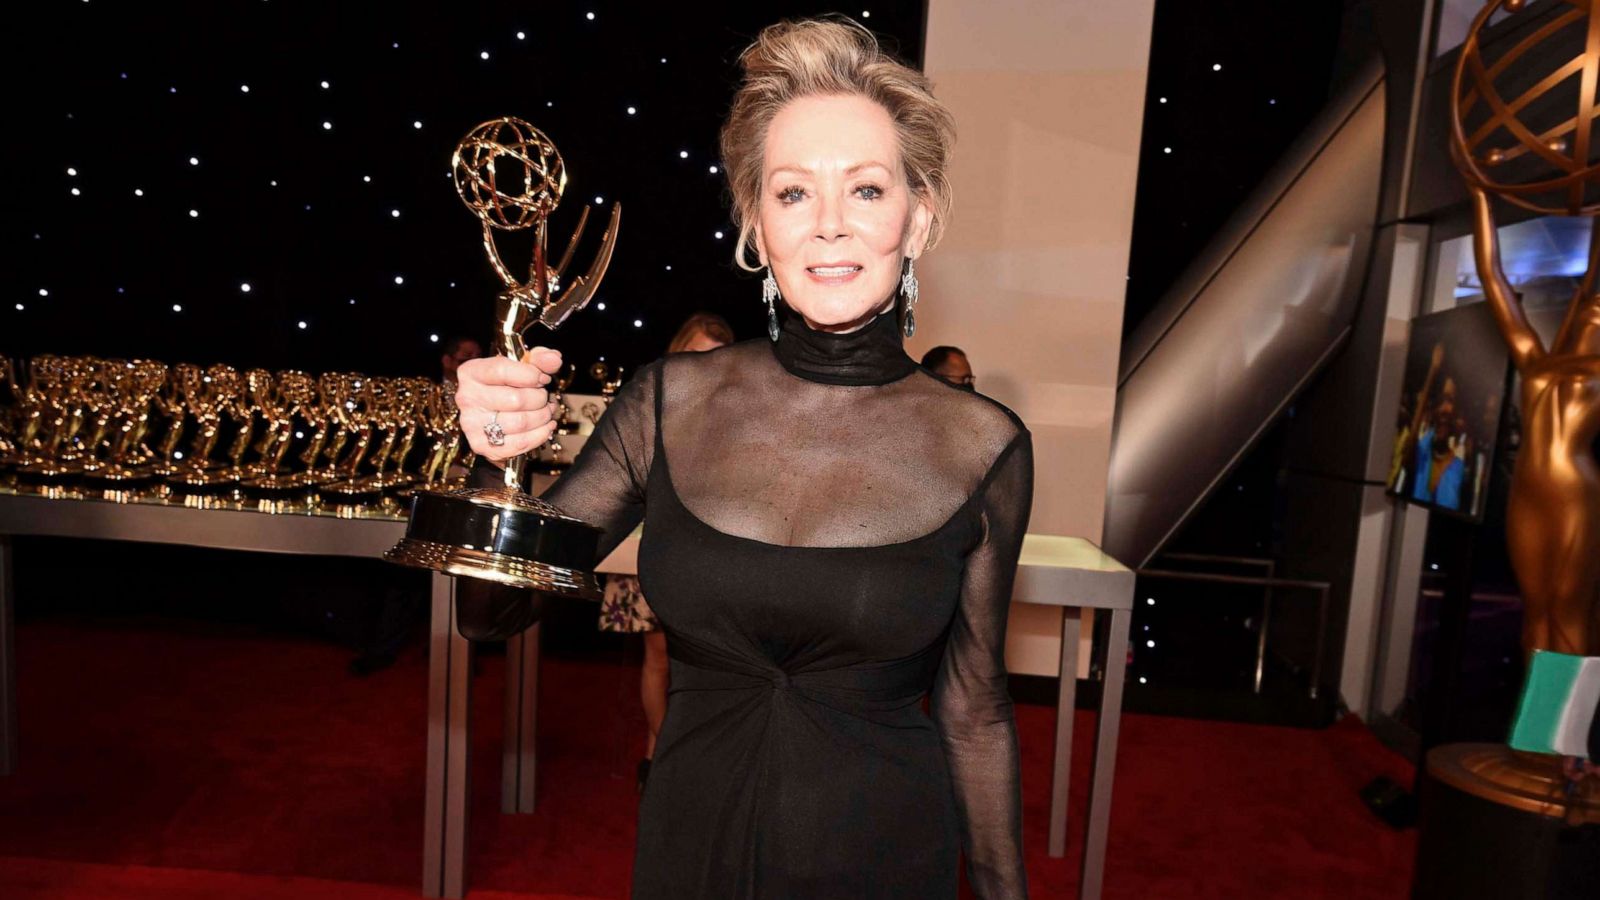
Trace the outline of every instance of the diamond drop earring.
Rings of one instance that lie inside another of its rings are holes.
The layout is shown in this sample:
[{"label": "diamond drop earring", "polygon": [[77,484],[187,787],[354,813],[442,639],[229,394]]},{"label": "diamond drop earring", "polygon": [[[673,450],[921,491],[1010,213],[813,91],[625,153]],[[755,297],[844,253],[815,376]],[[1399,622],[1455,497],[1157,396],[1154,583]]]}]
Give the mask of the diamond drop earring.
[{"label": "diamond drop earring", "polygon": [[767,328],[769,337],[774,343],[779,339],[779,326],[775,310],[775,301],[780,297],[778,287],[769,264],[762,286],[762,295],[768,311]]},{"label": "diamond drop earring", "polygon": [[919,285],[914,270],[914,258],[907,258],[905,271],[900,282],[900,290],[905,298],[905,313],[903,327],[905,337],[909,338],[913,336],[915,329],[914,306],[918,298]]}]

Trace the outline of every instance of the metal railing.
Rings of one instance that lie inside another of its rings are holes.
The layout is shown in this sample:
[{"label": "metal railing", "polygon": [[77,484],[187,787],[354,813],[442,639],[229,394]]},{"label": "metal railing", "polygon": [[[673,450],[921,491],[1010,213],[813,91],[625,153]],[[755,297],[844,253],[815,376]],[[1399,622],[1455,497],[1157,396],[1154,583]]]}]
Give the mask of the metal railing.
[{"label": "metal railing", "polygon": [[1317,626],[1309,695],[1313,700],[1318,697],[1324,659],[1324,644],[1331,584],[1325,581],[1280,578],[1275,575],[1276,562],[1269,559],[1202,554],[1168,553],[1159,557],[1167,560],[1263,567],[1267,574],[1263,576],[1235,575],[1205,572],[1191,572],[1168,569],[1140,569],[1135,573],[1141,577],[1213,583],[1260,586],[1264,588],[1253,690],[1256,695],[1261,693],[1274,588],[1282,588],[1315,591],[1318,596]]}]

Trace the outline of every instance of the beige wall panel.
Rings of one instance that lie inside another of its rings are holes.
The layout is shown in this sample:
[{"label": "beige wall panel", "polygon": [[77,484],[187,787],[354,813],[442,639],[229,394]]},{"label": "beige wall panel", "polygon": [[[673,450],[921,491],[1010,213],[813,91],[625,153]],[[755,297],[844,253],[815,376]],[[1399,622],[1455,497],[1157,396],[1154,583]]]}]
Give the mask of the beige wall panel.
[{"label": "beige wall panel", "polygon": [[[954,217],[944,242],[917,267],[922,286],[917,333],[909,349],[916,355],[937,344],[961,345],[970,355],[981,391],[1013,408],[1035,433],[1036,485],[1031,532],[1101,538],[1153,0],[1109,4],[1067,0],[1000,2],[930,0],[925,60],[937,93],[955,113],[960,136],[951,175],[957,196]],[[1013,611],[1007,659],[1015,673],[1056,675],[1061,613],[1046,608]]]}]

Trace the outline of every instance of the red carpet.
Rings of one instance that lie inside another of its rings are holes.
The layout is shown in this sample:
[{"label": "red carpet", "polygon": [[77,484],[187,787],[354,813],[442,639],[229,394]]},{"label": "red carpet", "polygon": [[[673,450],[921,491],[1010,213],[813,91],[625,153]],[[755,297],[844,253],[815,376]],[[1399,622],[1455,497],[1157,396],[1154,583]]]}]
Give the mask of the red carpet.
[{"label": "red carpet", "polygon": [[[419,896],[426,660],[413,649],[396,666],[363,680],[346,675],[349,652],[310,640],[206,623],[50,619],[21,626],[17,643],[22,742],[22,772],[0,780],[0,898],[398,898]],[[1378,773],[1408,780],[1407,767],[1353,720],[1322,732],[1128,715],[1124,721],[1105,892],[1107,898],[1405,898],[1415,834],[1393,832],[1365,811],[1355,791]],[[635,700],[635,672],[616,664],[547,659],[541,690],[539,813],[507,817],[498,812],[501,659],[490,657],[476,683],[471,895],[483,898],[619,898],[627,896],[635,803],[632,779],[643,725]],[[1044,849],[1053,710],[1025,705],[1017,711],[1022,737],[1029,865],[1035,898],[1074,897],[1078,859],[1049,860]],[[1094,716],[1081,713],[1077,732],[1073,846],[1080,838]]]}]

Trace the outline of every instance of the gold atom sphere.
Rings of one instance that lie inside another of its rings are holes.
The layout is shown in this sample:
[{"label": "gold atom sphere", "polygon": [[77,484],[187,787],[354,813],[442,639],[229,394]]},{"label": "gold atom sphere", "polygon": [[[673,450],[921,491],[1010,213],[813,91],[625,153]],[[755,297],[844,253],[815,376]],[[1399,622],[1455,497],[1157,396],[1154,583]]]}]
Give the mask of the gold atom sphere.
[{"label": "gold atom sphere", "polygon": [[459,195],[468,208],[488,224],[504,230],[524,229],[547,217],[559,203],[566,184],[563,160],[552,141],[527,121],[512,117],[505,117],[480,124],[471,130],[459,143],[452,157],[454,182]]},{"label": "gold atom sphere", "polygon": [[1593,86],[1583,90],[1585,68],[1593,68],[1592,50],[1562,55],[1555,48],[1585,45],[1596,0],[1562,0],[1557,12],[1508,49],[1496,47],[1496,58],[1486,59],[1480,36],[1497,7],[1515,13],[1525,8],[1518,0],[1488,3],[1473,21],[1456,65],[1452,90],[1451,151],[1468,182],[1513,204],[1543,214],[1600,215],[1600,143],[1596,139],[1597,112]]}]

